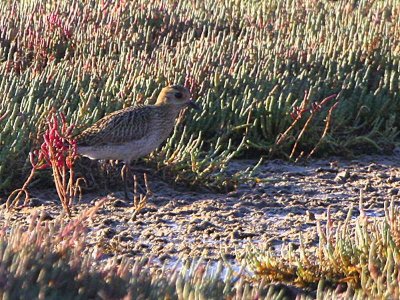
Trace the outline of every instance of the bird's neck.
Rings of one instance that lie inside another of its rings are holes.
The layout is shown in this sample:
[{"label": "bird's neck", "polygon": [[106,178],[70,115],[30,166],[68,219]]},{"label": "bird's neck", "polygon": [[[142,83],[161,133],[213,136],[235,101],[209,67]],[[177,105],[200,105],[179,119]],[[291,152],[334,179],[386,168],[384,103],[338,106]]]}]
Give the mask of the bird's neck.
[{"label": "bird's neck", "polygon": [[159,106],[166,118],[170,118],[174,120],[176,119],[181,109],[181,108],[175,105],[166,104],[160,105]]}]

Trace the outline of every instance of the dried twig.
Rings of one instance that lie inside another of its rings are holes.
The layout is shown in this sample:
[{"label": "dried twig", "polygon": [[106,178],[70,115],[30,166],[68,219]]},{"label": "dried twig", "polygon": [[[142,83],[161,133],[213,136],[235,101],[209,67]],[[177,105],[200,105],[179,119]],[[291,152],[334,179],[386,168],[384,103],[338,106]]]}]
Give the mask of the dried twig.
[{"label": "dried twig", "polygon": [[275,144],[275,145],[279,145],[284,141],[285,141],[287,137],[289,132],[292,131],[296,124],[302,119],[303,115],[307,110],[306,108],[309,102],[309,93],[306,91],[303,99],[300,105],[294,108],[294,112],[290,113],[293,120],[292,124],[286,129],[284,133],[281,134]]},{"label": "dried twig", "polygon": [[[34,176],[35,172],[35,168],[32,168],[31,172],[29,176],[23,185],[22,188],[14,190],[9,196],[7,199],[6,204],[6,208],[9,209],[14,208],[18,209],[28,204],[30,200],[30,196],[27,188],[31,182]],[[21,207],[19,204],[19,200],[23,193],[25,194],[25,198],[23,203]],[[13,198],[15,194],[17,194],[15,198]]]},{"label": "dried twig", "polygon": [[333,111],[337,106],[339,102],[336,102],[329,110],[327,116],[324,130],[322,135],[319,141],[318,142],[308,155],[307,158],[308,159],[314,154],[319,147],[322,142],[327,134],[330,127],[331,121],[331,116]]}]

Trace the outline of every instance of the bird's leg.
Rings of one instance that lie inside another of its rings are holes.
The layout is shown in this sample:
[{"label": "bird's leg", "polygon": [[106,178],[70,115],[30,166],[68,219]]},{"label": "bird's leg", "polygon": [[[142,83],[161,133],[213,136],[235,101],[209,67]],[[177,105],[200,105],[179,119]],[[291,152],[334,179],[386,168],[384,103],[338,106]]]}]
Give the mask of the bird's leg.
[{"label": "bird's leg", "polygon": [[[121,170],[121,177],[123,178],[124,182],[124,191],[125,199],[129,201],[128,192],[128,177],[132,172],[131,168],[129,163],[124,162],[124,165]],[[148,186],[146,174],[144,172],[145,184],[146,188],[144,189],[141,184],[138,183],[135,177],[134,178],[134,194],[136,194],[138,189],[140,193],[147,195],[145,194],[151,193],[151,192]]]},{"label": "bird's leg", "polygon": [[140,184],[136,178],[136,176],[134,176],[134,194],[137,194],[138,189],[140,193],[140,194],[147,195],[151,193],[150,189],[149,188],[147,178],[147,174],[145,173],[143,173],[144,185],[145,183],[145,188]]},{"label": "bird's leg", "polygon": [[124,162],[124,165],[122,169],[121,170],[121,177],[123,178],[124,182],[124,191],[125,199],[128,200],[129,200],[128,193],[128,174],[130,170],[129,169],[129,163]]},{"label": "bird's leg", "polygon": [[[143,172],[145,185],[146,188],[142,188],[144,187],[140,184],[139,184],[137,180],[134,180],[134,193],[135,195],[138,189],[139,191],[139,192],[145,195],[150,191],[148,188],[147,179],[147,175],[144,173]],[[134,164],[135,167],[136,165],[137,161],[135,161]]]},{"label": "bird's leg", "polygon": [[148,184],[147,175],[147,173],[143,173],[144,182],[146,190],[145,193],[146,196],[150,196],[153,195],[153,194]]}]

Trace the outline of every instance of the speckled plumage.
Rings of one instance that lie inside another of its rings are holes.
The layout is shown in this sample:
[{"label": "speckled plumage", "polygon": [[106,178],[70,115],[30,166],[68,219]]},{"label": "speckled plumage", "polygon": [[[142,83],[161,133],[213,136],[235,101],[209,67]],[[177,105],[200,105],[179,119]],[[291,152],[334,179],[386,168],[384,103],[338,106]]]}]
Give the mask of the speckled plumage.
[{"label": "speckled plumage", "polygon": [[76,137],[78,148],[78,153],[93,159],[105,159],[122,160],[127,163],[148,154],[157,148],[166,139],[173,129],[175,122],[180,110],[188,106],[197,107],[190,99],[190,93],[185,87],[175,85],[164,88],[160,94],[155,105],[141,106],[131,107],[114,112],[104,117]]}]

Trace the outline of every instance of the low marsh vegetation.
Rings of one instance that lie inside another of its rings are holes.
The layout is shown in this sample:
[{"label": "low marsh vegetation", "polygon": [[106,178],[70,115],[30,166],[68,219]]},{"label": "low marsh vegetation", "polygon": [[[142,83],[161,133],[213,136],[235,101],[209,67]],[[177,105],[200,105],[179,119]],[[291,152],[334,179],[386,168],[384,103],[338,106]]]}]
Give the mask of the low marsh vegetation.
[{"label": "low marsh vegetation", "polygon": [[[395,207],[394,200],[389,204],[385,202],[385,218],[378,219],[366,216],[360,200],[360,206],[357,213],[353,208],[349,209],[346,220],[342,222],[331,219],[328,209],[326,223],[323,227],[318,220],[318,245],[313,249],[306,249],[302,243],[301,233],[299,233],[300,246],[296,251],[292,244],[283,248],[280,254],[270,250],[263,252],[254,247],[249,250],[247,258],[249,265],[258,278],[262,278],[268,282],[284,282],[308,289],[321,291],[324,287],[332,290],[326,295],[332,297],[337,292],[343,293],[347,299],[371,298],[369,299],[384,298],[395,299],[399,297],[400,289],[398,278],[399,274],[400,235],[399,208]],[[354,213],[358,216],[354,219]]]},{"label": "low marsh vegetation", "polygon": [[[154,1],[83,2],[74,1],[54,1],[4,2],[0,4],[0,96],[0,191],[11,191],[29,171],[28,154],[40,136],[49,114],[53,109],[64,112],[69,124],[75,124],[77,132],[89,126],[106,114],[121,108],[140,103],[151,103],[163,86],[172,83],[186,84],[203,107],[202,113],[188,112],[159,153],[148,158],[148,162],[162,171],[166,178],[192,185],[203,185],[212,189],[227,190],[237,183],[222,174],[232,157],[268,155],[296,158],[331,153],[346,155],[356,152],[391,151],[397,135],[399,108],[399,13],[397,2],[300,1]],[[338,95],[321,108],[316,103],[334,94]],[[304,116],[294,123],[299,113]]]}]

